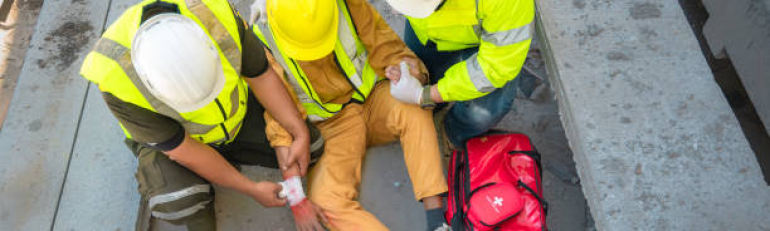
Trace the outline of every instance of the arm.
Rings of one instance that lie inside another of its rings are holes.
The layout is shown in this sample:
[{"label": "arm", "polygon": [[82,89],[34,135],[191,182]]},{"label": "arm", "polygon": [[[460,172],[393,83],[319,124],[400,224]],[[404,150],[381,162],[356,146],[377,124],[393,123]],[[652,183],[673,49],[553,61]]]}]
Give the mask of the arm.
[{"label": "arm", "polygon": [[205,144],[193,139],[186,133],[184,139],[179,146],[172,150],[164,152],[170,159],[175,161],[194,172],[205,179],[215,184],[233,189],[239,192],[250,196],[261,204],[266,207],[272,207],[283,206],[287,200],[278,198],[278,193],[281,189],[281,186],[275,183],[265,181],[261,182],[253,182],[239,172],[222,157],[217,151]]},{"label": "arm", "polygon": [[428,82],[427,68],[405,44],[391,28],[374,7],[364,0],[346,0],[349,12],[357,30],[360,39],[369,53],[368,58],[369,63],[378,76],[385,76],[385,69],[390,66],[397,69],[401,61],[405,59],[410,59],[417,60],[416,64],[419,74],[414,76],[424,84]]},{"label": "arm", "polygon": [[256,97],[266,110],[272,116],[271,118],[278,122],[282,127],[292,135],[293,139],[290,150],[291,155],[283,167],[284,170],[295,162],[299,162],[300,168],[300,174],[304,175],[309,163],[309,142],[310,138],[309,133],[302,116],[295,106],[294,102],[283,84],[282,80],[272,68],[268,68],[268,70],[260,76],[256,78],[245,78]]},{"label": "arm", "polygon": [[497,0],[486,0],[479,3],[479,7],[483,21],[483,32],[478,53],[464,61],[454,65],[446,71],[444,76],[431,91],[437,93],[433,99],[438,102],[443,101],[460,101],[474,99],[485,95],[497,88],[504,86],[507,82],[514,79],[518,74],[526,58],[531,39],[531,32],[534,27],[532,23],[534,18],[534,4],[532,0],[517,1]]},{"label": "arm", "polygon": [[[283,128],[273,117],[269,112],[265,112],[264,116],[266,124],[266,134],[271,146],[275,148],[280,147],[290,147],[293,139],[290,133]],[[274,59],[271,53],[266,49],[264,49],[269,64],[278,75],[280,80],[282,81],[285,88],[291,97],[298,110],[301,114],[303,119],[307,117],[304,107],[299,102],[292,88],[283,76],[284,71],[280,65]]]}]

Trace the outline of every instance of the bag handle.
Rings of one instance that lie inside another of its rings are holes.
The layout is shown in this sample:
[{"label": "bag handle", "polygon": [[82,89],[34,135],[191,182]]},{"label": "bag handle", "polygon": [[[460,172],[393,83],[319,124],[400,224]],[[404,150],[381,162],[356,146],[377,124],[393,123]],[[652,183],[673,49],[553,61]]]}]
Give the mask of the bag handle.
[{"label": "bag handle", "polygon": [[533,195],[539,202],[543,208],[546,216],[548,212],[548,203],[531,188],[520,180],[518,180],[518,184]]}]

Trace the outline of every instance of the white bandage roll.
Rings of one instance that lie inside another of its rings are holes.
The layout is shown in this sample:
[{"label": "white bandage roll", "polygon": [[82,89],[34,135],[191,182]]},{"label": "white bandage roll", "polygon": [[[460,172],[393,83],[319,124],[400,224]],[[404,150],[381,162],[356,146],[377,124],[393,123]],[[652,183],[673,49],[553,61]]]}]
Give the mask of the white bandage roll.
[{"label": "white bandage roll", "polygon": [[279,193],[279,197],[285,198],[286,197],[291,207],[301,202],[306,198],[300,177],[299,176],[295,176],[289,178],[284,181],[278,183],[282,186],[282,190]]}]

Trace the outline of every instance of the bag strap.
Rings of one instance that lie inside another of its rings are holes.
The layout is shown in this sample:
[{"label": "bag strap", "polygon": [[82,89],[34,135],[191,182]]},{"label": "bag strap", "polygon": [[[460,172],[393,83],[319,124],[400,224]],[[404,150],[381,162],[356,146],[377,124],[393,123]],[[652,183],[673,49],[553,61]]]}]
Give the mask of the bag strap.
[{"label": "bag strap", "polygon": [[[518,184],[521,186],[526,190],[532,194],[539,202],[544,212],[544,216],[547,216],[548,212],[548,203],[531,188],[524,183],[520,180],[519,179]],[[542,230],[545,231],[545,227],[543,225]]]},{"label": "bag strap", "polygon": [[454,198],[455,208],[455,215],[450,222],[453,231],[465,231],[464,223],[465,217],[463,203],[461,199],[461,185],[462,183],[460,175],[462,172],[462,157],[465,153],[465,151],[454,154],[454,164],[453,168],[455,172],[454,172],[452,181],[453,181]]}]

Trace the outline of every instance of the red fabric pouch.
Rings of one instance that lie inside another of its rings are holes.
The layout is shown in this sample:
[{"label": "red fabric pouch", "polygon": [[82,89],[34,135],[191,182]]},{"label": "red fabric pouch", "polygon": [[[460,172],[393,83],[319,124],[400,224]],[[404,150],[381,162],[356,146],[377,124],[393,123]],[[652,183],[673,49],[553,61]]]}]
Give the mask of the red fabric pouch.
[{"label": "red fabric pouch", "polygon": [[468,219],[476,229],[481,231],[490,230],[502,223],[518,215],[522,209],[524,203],[521,195],[513,184],[505,182],[498,183],[490,183],[480,187],[473,191],[470,196],[468,206]]}]

